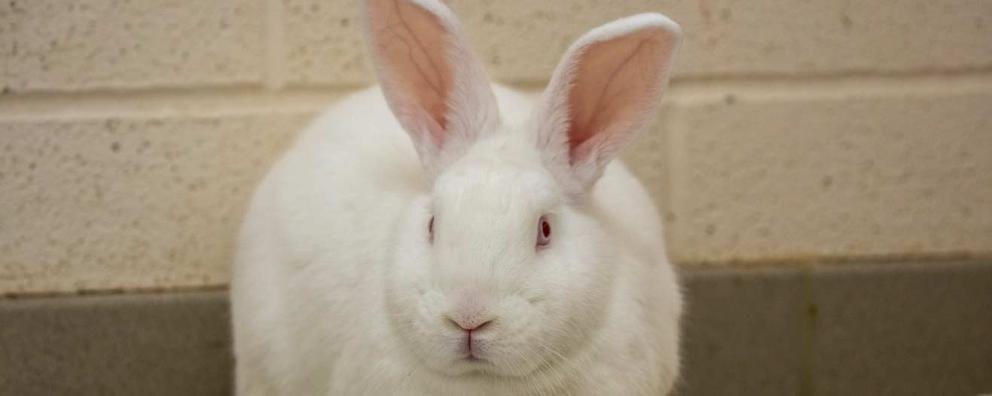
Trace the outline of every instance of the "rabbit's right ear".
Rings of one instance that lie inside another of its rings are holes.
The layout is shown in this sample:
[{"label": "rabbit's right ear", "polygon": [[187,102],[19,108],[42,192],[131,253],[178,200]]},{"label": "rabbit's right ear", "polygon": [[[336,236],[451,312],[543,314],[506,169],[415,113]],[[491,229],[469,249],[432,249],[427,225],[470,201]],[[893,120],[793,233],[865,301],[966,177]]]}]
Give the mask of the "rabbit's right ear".
[{"label": "rabbit's right ear", "polygon": [[411,137],[427,173],[432,177],[461,154],[481,136],[498,129],[499,115],[495,99],[481,64],[469,49],[456,19],[448,8],[436,0],[365,0],[363,9],[367,40],[384,94],[394,115]]}]

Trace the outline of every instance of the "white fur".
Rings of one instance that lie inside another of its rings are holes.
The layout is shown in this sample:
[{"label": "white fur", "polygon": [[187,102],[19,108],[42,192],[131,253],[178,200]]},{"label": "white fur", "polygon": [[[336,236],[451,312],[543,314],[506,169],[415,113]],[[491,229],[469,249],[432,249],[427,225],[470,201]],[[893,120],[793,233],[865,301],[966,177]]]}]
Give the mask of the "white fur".
[{"label": "white fur", "polygon": [[[628,105],[637,107],[598,132],[589,150],[569,151],[568,126],[575,116],[561,98],[573,86],[589,83],[567,71],[597,55],[571,50],[541,102],[535,106],[525,95],[502,87],[478,84],[477,62],[465,48],[454,17],[439,2],[426,0],[369,0],[365,13],[373,15],[385,6],[416,6],[437,16],[448,37],[443,59],[454,76],[443,109],[423,105],[436,99],[422,92],[403,92],[419,82],[397,80],[421,74],[395,72],[403,60],[379,54],[376,58],[386,85],[361,91],[333,105],[307,128],[259,186],[244,222],[231,289],[238,395],[478,394],[483,395],[568,394],[654,395],[668,393],[678,375],[678,341],[681,300],[676,278],[666,256],[656,210],[640,183],[618,162],[608,160],[642,128],[657,100],[654,90]],[[641,16],[618,21],[585,35],[573,48],[660,27],[677,38],[678,27],[662,16]],[[450,319],[493,322],[474,333],[479,362],[464,361],[464,331],[451,325]],[[553,227],[550,245],[537,249],[535,240],[540,217],[546,215]],[[433,131],[438,140],[423,139],[424,128],[434,128],[423,117],[450,120]],[[656,78],[663,87],[672,45]],[[373,50],[389,37],[370,33]],[[428,221],[435,215],[433,241],[428,235]],[[492,110],[494,118],[478,117],[478,113]]]}]

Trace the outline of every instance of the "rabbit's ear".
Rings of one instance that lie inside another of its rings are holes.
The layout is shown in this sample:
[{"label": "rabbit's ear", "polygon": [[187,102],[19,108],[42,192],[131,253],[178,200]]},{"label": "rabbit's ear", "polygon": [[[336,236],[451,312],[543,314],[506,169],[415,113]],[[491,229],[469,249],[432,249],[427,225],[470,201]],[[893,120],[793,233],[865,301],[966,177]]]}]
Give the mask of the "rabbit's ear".
[{"label": "rabbit's ear", "polygon": [[425,167],[432,176],[461,153],[482,135],[498,129],[499,117],[496,102],[481,64],[470,50],[456,19],[448,8],[436,0],[365,0],[363,13],[366,24],[366,36],[384,94],[394,115],[411,137]]},{"label": "rabbit's ear", "polygon": [[549,165],[571,194],[588,190],[601,175],[606,164],[645,127],[654,113],[663,90],[667,83],[674,53],[681,41],[681,28],[674,22],[661,14],[640,14],[612,22],[592,30],[579,39],[570,47],[556,69],[543,98],[543,102],[534,115],[537,129],[538,144]]}]

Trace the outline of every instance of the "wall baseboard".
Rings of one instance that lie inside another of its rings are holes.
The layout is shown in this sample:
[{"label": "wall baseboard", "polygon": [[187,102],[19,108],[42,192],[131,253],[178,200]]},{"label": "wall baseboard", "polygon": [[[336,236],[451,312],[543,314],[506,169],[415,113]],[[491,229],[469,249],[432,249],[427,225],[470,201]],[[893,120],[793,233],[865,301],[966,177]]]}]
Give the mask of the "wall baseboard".
[{"label": "wall baseboard", "polygon": [[[682,269],[688,306],[684,329],[684,377],[679,389],[681,395],[971,395],[992,392],[992,261],[813,266],[748,269],[744,268]],[[230,395],[232,376],[227,295],[224,291],[50,297],[0,300],[0,395],[63,395],[116,394],[165,395]]]}]

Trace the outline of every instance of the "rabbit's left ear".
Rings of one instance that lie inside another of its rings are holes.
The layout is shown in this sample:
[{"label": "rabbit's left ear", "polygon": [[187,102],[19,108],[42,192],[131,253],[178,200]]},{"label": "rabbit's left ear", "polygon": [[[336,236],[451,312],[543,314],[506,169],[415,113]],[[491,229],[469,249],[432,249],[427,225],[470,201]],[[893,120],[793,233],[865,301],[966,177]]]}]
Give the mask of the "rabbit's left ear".
[{"label": "rabbit's left ear", "polygon": [[604,168],[645,126],[654,113],[669,76],[673,57],[681,39],[681,30],[675,22],[660,14],[640,14],[612,22],[597,28],[578,39],[568,50],[559,64],[544,95],[542,104],[534,114],[538,143],[547,164],[569,193],[579,193],[588,190],[602,174]]},{"label": "rabbit's left ear", "polygon": [[469,49],[456,19],[449,9],[437,0],[365,0],[363,13],[367,39],[384,94],[393,113],[410,136],[428,173],[433,176],[445,165],[453,160],[482,135],[496,130],[500,121],[495,99],[481,64]]}]

